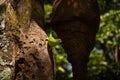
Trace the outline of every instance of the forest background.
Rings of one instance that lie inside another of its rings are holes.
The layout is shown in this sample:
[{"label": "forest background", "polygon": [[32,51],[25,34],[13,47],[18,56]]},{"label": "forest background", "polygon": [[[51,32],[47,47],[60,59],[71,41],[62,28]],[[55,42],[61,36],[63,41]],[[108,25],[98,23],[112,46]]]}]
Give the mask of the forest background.
[{"label": "forest background", "polygon": [[[98,32],[96,36],[96,43],[94,48],[92,52],[91,51],[90,59],[88,65],[88,72],[89,80],[120,80],[120,0],[98,0],[100,11],[100,27]],[[64,50],[62,47],[61,42],[62,42],[60,38],[59,38],[54,30],[52,30],[50,24],[49,26],[50,20],[50,15],[52,7],[53,0],[44,0],[45,2],[44,6],[45,10],[45,25],[46,31],[49,37],[49,45],[51,48],[54,54],[54,58],[56,69],[56,80],[72,80],[72,68],[70,64],[67,60],[67,55],[66,55]],[[1,26],[0,29],[0,46],[2,43],[1,39],[2,40],[4,40],[3,32],[3,28]],[[1,56],[0,59],[0,65],[3,64],[2,61]],[[1,75],[3,74],[0,74],[0,80],[1,80]],[[2,11],[1,9],[0,13]],[[0,70],[1,72],[1,68]]]},{"label": "forest background", "polygon": [[[100,27],[98,32],[96,36],[96,44],[90,56],[90,60],[88,64],[88,70],[89,80],[120,80],[120,0],[98,0],[100,11]],[[51,29],[49,25],[50,19],[50,15],[52,7],[52,4],[53,0],[45,0],[45,6],[44,4],[45,12],[45,22],[47,30],[47,31],[49,38],[49,45],[51,46],[52,50],[54,53],[54,57],[56,65],[56,74],[57,80],[72,80],[72,73],[71,68],[72,68],[70,64],[67,60],[67,57],[63,48],[62,49],[61,40],[57,35],[56,32]]]}]

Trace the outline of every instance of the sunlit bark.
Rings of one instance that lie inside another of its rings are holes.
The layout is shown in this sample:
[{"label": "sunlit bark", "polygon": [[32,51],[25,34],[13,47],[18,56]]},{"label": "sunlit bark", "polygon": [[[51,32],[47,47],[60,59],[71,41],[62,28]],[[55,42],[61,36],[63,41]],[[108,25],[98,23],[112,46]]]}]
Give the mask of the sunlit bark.
[{"label": "sunlit bark", "polygon": [[52,65],[49,53],[48,52],[48,38],[46,34],[42,28],[40,28],[44,26],[43,23],[44,14],[41,1],[33,0],[0,0],[0,10],[1,8],[0,15],[0,31],[3,31],[1,32],[0,33],[0,56],[0,79],[3,80],[52,80]]}]

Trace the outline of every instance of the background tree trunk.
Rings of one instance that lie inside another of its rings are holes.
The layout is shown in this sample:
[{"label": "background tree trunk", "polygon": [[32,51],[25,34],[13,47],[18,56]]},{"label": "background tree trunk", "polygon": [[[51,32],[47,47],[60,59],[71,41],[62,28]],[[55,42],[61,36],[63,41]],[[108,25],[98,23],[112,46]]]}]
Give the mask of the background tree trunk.
[{"label": "background tree trunk", "polygon": [[[46,34],[42,28],[40,27],[43,27],[43,9],[40,1],[37,1],[40,3],[35,2],[38,0],[4,0],[4,2],[1,2],[0,0],[0,23],[0,36],[1,34],[0,41],[0,79],[5,80],[52,80],[52,65],[50,57],[50,55],[48,52],[48,47],[47,42],[48,44],[48,38]],[[34,7],[30,5],[35,5]]]},{"label": "background tree trunk", "polygon": [[94,46],[95,42],[95,37],[99,27],[99,21],[100,23],[99,14],[99,10],[97,0],[55,0],[55,3],[54,1],[51,17],[51,24],[53,29],[57,32],[58,36],[62,39],[62,43],[63,47],[65,50],[67,54],[68,61],[72,64],[73,78],[73,80],[87,80],[87,64],[89,60],[89,56]]}]

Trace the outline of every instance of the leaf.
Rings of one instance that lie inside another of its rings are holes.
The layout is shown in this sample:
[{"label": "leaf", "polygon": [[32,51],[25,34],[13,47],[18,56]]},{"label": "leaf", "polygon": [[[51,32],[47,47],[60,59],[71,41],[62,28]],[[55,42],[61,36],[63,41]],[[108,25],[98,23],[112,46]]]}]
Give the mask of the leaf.
[{"label": "leaf", "polygon": [[61,42],[61,39],[55,39],[51,33],[49,35],[48,42],[51,47],[55,46]]}]

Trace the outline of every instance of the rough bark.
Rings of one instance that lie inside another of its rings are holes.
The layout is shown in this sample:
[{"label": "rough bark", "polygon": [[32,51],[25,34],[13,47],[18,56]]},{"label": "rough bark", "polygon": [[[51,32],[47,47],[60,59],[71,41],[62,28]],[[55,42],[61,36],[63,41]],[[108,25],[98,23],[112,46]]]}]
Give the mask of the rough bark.
[{"label": "rough bark", "polygon": [[[2,10],[0,13],[1,32],[2,31],[4,32],[0,34],[6,39],[2,38],[0,39],[1,43],[0,41],[0,60],[2,63],[0,62],[0,79],[5,80],[52,80],[52,65],[50,57],[48,51],[48,47],[47,42],[48,44],[48,38],[46,34],[42,28],[40,27],[43,27],[43,12],[42,3],[37,0],[4,0],[4,2],[1,2],[0,0],[0,9]],[[36,6],[31,6],[31,5],[35,5]],[[39,3],[35,2],[38,1]]]}]

